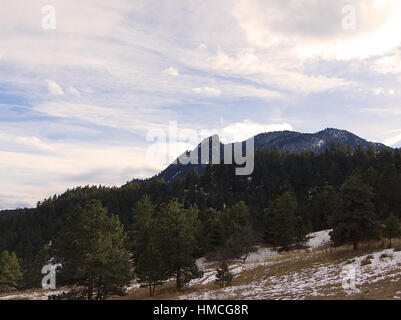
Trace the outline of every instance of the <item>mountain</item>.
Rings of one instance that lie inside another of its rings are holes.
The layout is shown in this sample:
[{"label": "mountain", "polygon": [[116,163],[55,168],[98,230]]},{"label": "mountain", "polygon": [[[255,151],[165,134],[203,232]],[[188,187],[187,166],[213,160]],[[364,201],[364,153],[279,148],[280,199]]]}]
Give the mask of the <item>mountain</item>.
[{"label": "mountain", "polygon": [[[382,144],[370,142],[350,132],[333,128],[329,128],[315,133],[302,133],[290,131],[280,131],[257,134],[254,138],[255,150],[270,150],[278,148],[281,152],[286,152],[301,153],[307,151],[312,151],[316,153],[320,153],[330,148],[333,143],[340,143],[353,149],[360,145],[364,150],[371,146],[376,150],[383,148],[392,149]],[[176,179],[185,177],[189,172],[195,168],[201,174],[206,170],[207,164],[201,164],[200,161],[196,164],[192,164],[184,165],[179,163],[178,157],[176,163],[171,164],[157,176],[160,178],[164,178],[167,184],[171,185]],[[198,153],[198,159],[200,159],[200,146],[204,143],[218,137],[214,136],[206,139],[193,150],[192,153]],[[220,143],[220,158],[223,159],[224,155],[224,145]],[[212,152],[210,143],[209,152],[209,161],[211,161],[211,156]],[[183,155],[185,154],[189,155],[190,151],[186,151]],[[244,141],[239,143],[244,145]]]},{"label": "mountain", "polygon": [[378,149],[382,147],[389,148],[383,144],[370,142],[357,136],[356,135],[345,130],[329,128],[315,133],[303,133],[288,131],[263,133],[255,136],[255,148],[264,150],[267,149],[273,149],[277,148],[283,151],[293,152],[298,153],[306,151],[312,151],[318,153],[328,150],[333,143],[341,143],[354,149],[359,145],[365,149],[370,146]]},{"label": "mountain", "polygon": [[[321,153],[330,148],[333,143],[341,143],[352,148],[356,148],[359,145],[365,149],[369,147],[373,147],[377,150],[381,148],[385,148],[392,149],[382,144],[370,142],[357,136],[354,134],[344,130],[330,128],[314,133],[302,133],[290,131],[281,131],[264,133],[254,136],[255,149],[259,149],[264,150],[277,148],[282,151],[300,153],[306,151],[312,151],[317,153]],[[160,178],[164,178],[167,184],[171,186],[177,178],[183,178],[196,167],[199,174],[203,174],[207,168],[207,164],[191,164],[185,165],[172,163],[156,177]],[[203,143],[214,139],[218,139],[218,135],[206,139],[195,148],[192,152],[198,152],[198,158],[201,159],[200,147]],[[0,212],[0,215],[8,215],[21,210],[5,210]],[[224,156],[224,144],[220,144],[221,148],[220,157],[222,160]],[[135,179],[131,181],[140,184],[147,180]],[[210,145],[209,152],[209,161],[212,157],[212,150]],[[191,153],[187,151],[182,155]],[[239,143],[244,144],[245,141]]]}]

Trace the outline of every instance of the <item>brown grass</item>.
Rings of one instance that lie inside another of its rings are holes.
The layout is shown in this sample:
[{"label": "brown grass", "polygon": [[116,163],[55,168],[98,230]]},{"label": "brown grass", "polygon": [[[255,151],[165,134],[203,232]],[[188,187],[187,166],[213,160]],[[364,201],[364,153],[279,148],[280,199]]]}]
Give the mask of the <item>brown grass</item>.
[{"label": "brown grass", "polygon": [[[269,286],[269,278],[272,276],[284,276],[303,269],[311,268],[314,264],[339,263],[349,261],[358,256],[367,255],[388,248],[388,241],[372,241],[370,242],[361,244],[359,249],[354,251],[351,245],[347,245],[335,248],[327,246],[310,250],[293,250],[274,257],[267,257],[256,262],[261,265],[244,271],[234,277],[232,284],[234,286],[246,285],[258,281],[266,281],[266,286]],[[360,288],[362,293],[351,296],[345,296],[341,286],[335,287],[329,285],[326,287],[320,287],[318,290],[328,294],[324,297],[308,296],[304,298],[315,300],[328,299],[333,300],[337,299],[346,300],[359,299],[357,300],[378,299],[383,300],[392,299],[397,292],[401,291],[401,281],[393,281],[386,279],[375,283],[365,284]],[[211,291],[219,289],[219,286],[213,282],[202,285],[200,284],[185,288],[179,292],[176,288],[173,280],[156,288],[156,294],[154,298],[149,297],[149,292],[147,288],[136,288],[131,290],[127,296],[120,297],[120,296],[111,297],[112,300],[139,300],[154,299],[161,300],[178,299],[182,296],[187,294]],[[14,290],[6,293],[1,293],[0,297],[4,296],[20,294],[28,294],[41,291],[37,289],[29,289],[31,290],[18,291]],[[393,247],[401,245],[401,240],[393,240]],[[215,269],[219,264],[208,266],[208,268]]]}]

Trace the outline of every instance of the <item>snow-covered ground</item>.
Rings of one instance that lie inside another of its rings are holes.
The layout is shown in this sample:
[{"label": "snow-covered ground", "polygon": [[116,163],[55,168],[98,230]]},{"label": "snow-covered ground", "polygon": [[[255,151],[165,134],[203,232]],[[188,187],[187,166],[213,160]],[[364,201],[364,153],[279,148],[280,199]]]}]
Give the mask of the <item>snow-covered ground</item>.
[{"label": "snow-covered ground", "polygon": [[326,230],[313,233],[307,235],[307,239],[306,246],[307,246],[313,249],[313,248],[317,248],[323,246],[327,244],[330,244],[331,240],[329,235],[332,230],[331,228],[330,230]]},{"label": "snow-covered ground", "polygon": [[0,296],[0,300],[13,300],[17,299],[28,300],[48,300],[49,295],[59,295],[65,293],[65,291],[64,290],[61,290],[57,291],[40,291],[29,293],[16,294],[4,296]]},{"label": "snow-covered ground", "polygon": [[[356,257],[348,261],[324,263],[315,263],[299,270],[268,277],[260,276],[255,280],[245,285],[230,286],[225,289],[210,290],[201,288],[198,292],[182,296],[180,299],[302,299],[309,297],[329,296],[338,293],[344,296],[361,293],[360,288],[366,284],[374,284],[383,280],[399,282],[401,274],[401,252],[395,252],[392,248],[367,255]],[[267,274],[271,266],[277,263],[293,263],[304,258],[297,257],[296,253],[307,252],[306,260],[312,254],[319,254],[325,252],[318,248],[325,249],[331,242],[329,234],[332,230],[326,230],[308,234],[306,244],[308,250],[296,250],[289,256],[285,253],[280,253],[274,248],[257,247],[248,257],[245,264],[236,262],[229,266],[231,272],[237,276],[247,270],[251,270],[257,267],[265,268]],[[201,268],[204,272],[204,278],[192,281],[190,285],[208,284],[215,281],[216,270],[208,267],[211,263],[206,263],[202,260]],[[401,299],[401,290],[395,294],[394,299]],[[372,263],[364,265],[363,261],[369,257]]]},{"label": "snow-covered ground", "polygon": [[[261,276],[259,280],[250,283],[245,285],[232,286],[225,289],[209,290],[203,290],[187,295],[181,296],[181,299],[189,300],[204,299],[304,299],[307,297],[329,296],[338,293],[344,296],[357,294],[361,292],[360,289],[364,284],[374,284],[382,280],[387,280],[393,282],[399,282],[401,274],[401,252],[394,252],[392,248],[368,255],[360,256],[348,261],[337,263],[316,263],[311,266],[299,270],[277,275],[266,277]],[[366,265],[360,263],[370,256],[372,256],[371,263]],[[401,299],[401,290],[394,295],[394,299]]]},{"label": "snow-covered ground", "polygon": [[[260,246],[256,246],[254,251],[249,253],[245,265],[241,262],[237,261],[229,266],[230,272],[234,274],[239,274],[243,271],[253,269],[260,266],[267,266],[275,263],[275,258],[285,256],[285,253],[279,253],[277,248],[269,248]],[[219,264],[215,261],[207,262],[205,258],[199,258],[196,262],[200,270],[204,272],[203,278],[195,279],[190,282],[188,286],[199,285],[204,285],[215,281],[216,268],[211,268],[210,266]],[[330,243],[330,238],[329,234],[331,230],[326,230],[317,232],[307,235],[307,241],[305,245],[314,249]]]},{"label": "snow-covered ground", "polygon": [[[250,271],[252,277],[235,284],[224,289],[211,289],[211,286],[203,286],[215,282],[216,268],[218,262],[201,258],[196,261],[198,266],[204,273],[203,278],[192,280],[188,286],[199,286],[194,293],[184,295],[179,298],[188,300],[205,299],[302,299],[314,297],[344,296],[362,294],[361,290],[364,285],[374,286],[384,280],[401,288],[401,252],[397,252],[392,249],[383,250],[367,255],[358,256],[346,261],[342,260],[334,261],[322,259],[310,259],[326,253],[330,244],[330,229],[309,234],[305,244],[307,248],[292,251],[288,253],[279,253],[277,249],[260,246],[256,246],[248,256],[245,263],[237,260],[229,263],[229,268],[236,278],[249,274],[243,272]],[[46,300],[49,295],[62,294],[64,290],[54,291],[40,291],[35,292],[11,294],[7,296],[1,296],[0,300],[25,299]],[[401,300],[401,291],[394,290],[390,296],[394,299]],[[139,289],[139,284],[133,283],[127,291]],[[301,267],[289,268],[287,266],[295,264]],[[366,260],[370,260],[371,264],[366,264]],[[252,274],[254,268],[259,269]],[[279,266],[279,272],[275,272]]]}]

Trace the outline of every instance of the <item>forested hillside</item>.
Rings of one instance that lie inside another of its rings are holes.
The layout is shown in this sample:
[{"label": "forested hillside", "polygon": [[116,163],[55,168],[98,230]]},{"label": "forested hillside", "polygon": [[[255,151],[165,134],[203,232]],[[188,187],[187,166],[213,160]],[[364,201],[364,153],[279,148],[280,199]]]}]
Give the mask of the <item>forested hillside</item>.
[{"label": "forested hillside", "polygon": [[[140,278],[143,282],[157,286],[168,276],[176,277],[178,288],[197,275],[193,262],[196,257],[211,254],[222,260],[244,253],[250,245],[262,241],[276,244],[286,250],[292,246],[301,243],[308,232],[330,228],[334,229],[332,237],[336,244],[351,242],[357,247],[359,241],[379,236],[384,222],[391,214],[401,218],[401,150],[396,150],[355,147],[355,149],[339,144],[333,144],[324,152],[316,153],[309,151],[298,153],[280,152],[280,150],[258,150],[255,155],[255,170],[251,176],[236,176],[234,165],[209,165],[202,177],[194,170],[182,179],[177,179],[170,188],[163,179],[155,178],[141,183],[131,182],[121,187],[86,186],[74,189],[40,202],[35,210],[21,210],[17,213],[0,216],[0,251],[15,252],[21,263],[23,278],[18,287],[36,287],[40,285],[41,274],[39,269],[54,255],[58,255],[63,246],[59,244],[67,229],[74,230],[73,218],[79,211],[83,214],[77,218],[81,219],[97,208],[103,213],[95,218],[106,223],[105,216],[116,217],[117,221],[111,220],[117,231],[112,237],[117,236],[120,221],[124,235],[119,236],[127,251],[131,253]],[[175,253],[171,243],[181,246],[182,254]],[[157,268],[149,274],[149,265]],[[178,262],[170,259],[175,256],[180,257]],[[171,232],[174,226],[178,228],[176,233]]]}]

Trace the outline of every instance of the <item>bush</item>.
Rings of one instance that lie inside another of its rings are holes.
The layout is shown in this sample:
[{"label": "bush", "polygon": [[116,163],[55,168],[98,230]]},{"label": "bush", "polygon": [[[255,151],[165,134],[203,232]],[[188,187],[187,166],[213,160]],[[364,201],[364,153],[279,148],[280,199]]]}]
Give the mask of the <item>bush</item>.
[{"label": "bush", "polygon": [[234,274],[230,273],[228,266],[226,262],[223,262],[217,270],[216,278],[215,282],[220,285],[220,287],[224,288],[228,285],[230,285],[233,279],[233,275]]},{"label": "bush", "polygon": [[361,266],[363,266],[368,265],[372,263],[371,260],[372,259],[368,257],[371,257],[370,256],[366,257],[362,262],[361,260]]},{"label": "bush", "polygon": [[48,300],[86,300],[86,294],[87,294],[85,290],[81,290],[77,289],[78,290],[73,290],[68,292],[64,292],[60,294],[50,295],[48,296]]}]

